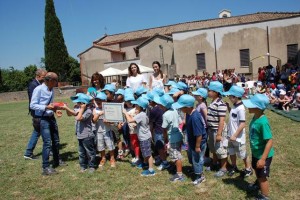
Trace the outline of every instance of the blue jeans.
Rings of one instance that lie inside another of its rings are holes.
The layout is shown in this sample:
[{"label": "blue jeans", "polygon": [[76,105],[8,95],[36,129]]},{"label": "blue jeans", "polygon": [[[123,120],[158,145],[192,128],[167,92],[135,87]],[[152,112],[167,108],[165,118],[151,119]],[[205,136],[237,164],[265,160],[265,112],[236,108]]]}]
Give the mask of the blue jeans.
[{"label": "blue jeans", "polygon": [[191,149],[189,145],[188,154],[188,156],[190,164],[192,164],[194,169],[194,173],[197,175],[198,175],[202,174],[203,170],[204,161],[204,157],[207,145],[206,143],[205,143],[201,145],[201,152],[197,153],[196,151],[195,153],[195,149]]},{"label": "blue jeans", "polygon": [[40,123],[41,133],[43,141],[42,160],[42,168],[46,168],[50,166],[49,157],[50,151],[52,148],[54,165],[58,165],[59,163],[59,135],[56,120],[53,116],[52,118],[42,118]]},{"label": "blue jeans", "polygon": [[87,167],[91,168],[95,168],[96,166],[96,152],[94,146],[94,137],[87,137],[89,138],[79,139],[78,138],[79,146],[78,150],[79,152],[79,159],[80,167],[84,169],[88,168]]},{"label": "blue jeans", "polygon": [[33,152],[40,136],[41,134],[38,132],[34,130],[33,130],[32,134],[28,142],[26,150],[24,155],[26,156],[30,156],[33,155]]}]

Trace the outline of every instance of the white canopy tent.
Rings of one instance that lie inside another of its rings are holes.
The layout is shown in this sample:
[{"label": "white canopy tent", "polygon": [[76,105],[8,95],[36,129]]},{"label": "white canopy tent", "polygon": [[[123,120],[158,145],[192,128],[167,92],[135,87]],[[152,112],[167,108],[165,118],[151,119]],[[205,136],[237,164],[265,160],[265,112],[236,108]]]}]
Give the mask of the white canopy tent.
[{"label": "white canopy tent", "polygon": [[120,75],[122,71],[121,70],[110,67],[100,72],[99,73],[103,76],[105,77],[110,76],[116,76]]}]

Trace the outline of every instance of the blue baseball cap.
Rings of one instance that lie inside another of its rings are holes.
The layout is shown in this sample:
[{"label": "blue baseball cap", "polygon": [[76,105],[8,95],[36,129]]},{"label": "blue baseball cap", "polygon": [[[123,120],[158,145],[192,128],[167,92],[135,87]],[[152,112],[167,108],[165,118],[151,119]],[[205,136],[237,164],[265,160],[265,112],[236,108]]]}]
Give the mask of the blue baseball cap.
[{"label": "blue baseball cap", "polygon": [[144,109],[146,109],[148,107],[149,103],[149,102],[146,98],[142,97],[139,97],[137,100],[133,101],[130,102],[133,104],[135,104],[143,108]]},{"label": "blue baseball cap", "polygon": [[182,108],[185,107],[194,107],[195,98],[193,96],[186,94],[182,95],[181,95],[177,102],[173,104],[172,105],[173,108],[176,109]]},{"label": "blue baseball cap", "polygon": [[187,90],[188,89],[188,85],[181,81],[180,80],[177,84],[177,88],[180,90]]},{"label": "blue baseball cap", "polygon": [[207,89],[203,88],[200,88],[196,91],[192,92],[192,94],[196,96],[200,96],[206,99],[208,95],[208,93]]},{"label": "blue baseball cap", "polygon": [[165,94],[172,95],[173,95],[181,90],[177,89],[179,88],[174,88],[172,87],[170,91]]},{"label": "blue baseball cap", "polygon": [[104,92],[100,92],[96,95],[95,99],[98,99],[106,101],[107,99],[107,97],[105,93]]},{"label": "blue baseball cap", "polygon": [[218,81],[211,81],[208,87],[208,90],[214,91],[219,93],[222,94],[223,94],[223,84]]},{"label": "blue baseball cap", "polygon": [[142,94],[147,92],[149,90],[143,86],[139,86],[136,90],[135,93],[138,97],[139,96]]},{"label": "blue baseball cap", "polygon": [[129,94],[125,94],[124,96],[124,100],[127,101],[134,101],[135,99],[133,94],[127,93]]},{"label": "blue baseball cap", "polygon": [[132,88],[126,88],[124,92],[124,95],[128,94],[132,94],[133,96],[134,93]]},{"label": "blue baseball cap", "polygon": [[173,106],[172,105],[174,102],[173,98],[169,95],[165,94],[163,96],[159,97],[160,96],[155,96],[154,98],[154,102],[163,106],[167,109],[169,109]]},{"label": "blue baseball cap", "polygon": [[159,95],[155,92],[153,91],[148,91],[147,94],[141,96],[145,97],[148,101],[153,101],[154,97]]},{"label": "blue baseball cap", "polygon": [[114,94],[120,95],[124,95],[125,91],[124,89],[118,89],[116,93]]},{"label": "blue baseball cap", "polygon": [[73,100],[71,100],[75,103],[81,103],[88,104],[90,102],[91,98],[91,97],[85,94],[81,93],[80,92],[78,96],[76,95],[78,97]]},{"label": "blue baseball cap", "polygon": [[115,85],[111,84],[106,84],[102,90],[103,91],[108,90],[106,91],[115,92],[115,88],[116,90]]},{"label": "blue baseball cap", "polygon": [[176,85],[176,82],[174,81],[169,80],[166,84],[163,85],[168,86]]},{"label": "blue baseball cap", "polygon": [[239,86],[234,85],[232,86],[231,86],[230,90],[226,92],[223,93],[224,96],[228,96],[231,95],[237,97],[243,97],[244,92],[245,92],[243,88]]},{"label": "blue baseball cap", "polygon": [[164,91],[163,89],[158,88],[154,88],[153,91],[154,92],[159,96],[163,96],[165,92]]},{"label": "blue baseball cap", "polygon": [[264,94],[255,94],[255,95],[251,97],[252,98],[246,100],[242,100],[243,103],[245,107],[250,108],[257,108],[261,110],[265,110],[267,107],[269,103],[269,98]]},{"label": "blue baseball cap", "polygon": [[83,95],[85,94],[83,93],[78,93],[74,96],[71,96],[70,98],[72,101],[78,98]]}]

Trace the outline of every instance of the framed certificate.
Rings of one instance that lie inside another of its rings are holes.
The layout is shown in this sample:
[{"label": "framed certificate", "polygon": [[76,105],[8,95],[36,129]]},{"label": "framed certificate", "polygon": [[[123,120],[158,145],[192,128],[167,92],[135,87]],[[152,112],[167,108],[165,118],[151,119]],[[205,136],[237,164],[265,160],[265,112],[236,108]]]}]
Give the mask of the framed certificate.
[{"label": "framed certificate", "polygon": [[102,108],[104,112],[104,119],[108,121],[109,122],[122,122],[126,121],[124,119],[123,113],[124,105],[123,103],[115,103],[103,102],[102,104]]}]

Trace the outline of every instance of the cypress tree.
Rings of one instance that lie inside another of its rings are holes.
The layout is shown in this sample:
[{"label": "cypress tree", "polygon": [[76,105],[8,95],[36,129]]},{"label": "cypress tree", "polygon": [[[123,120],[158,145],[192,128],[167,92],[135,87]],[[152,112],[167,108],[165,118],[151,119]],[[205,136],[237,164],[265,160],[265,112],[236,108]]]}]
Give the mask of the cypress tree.
[{"label": "cypress tree", "polygon": [[45,62],[45,66],[47,71],[51,71],[57,73],[60,81],[65,81],[69,70],[68,53],[65,43],[63,35],[60,21],[56,15],[54,4],[53,0],[46,0],[45,13],[45,35],[44,40]]}]

